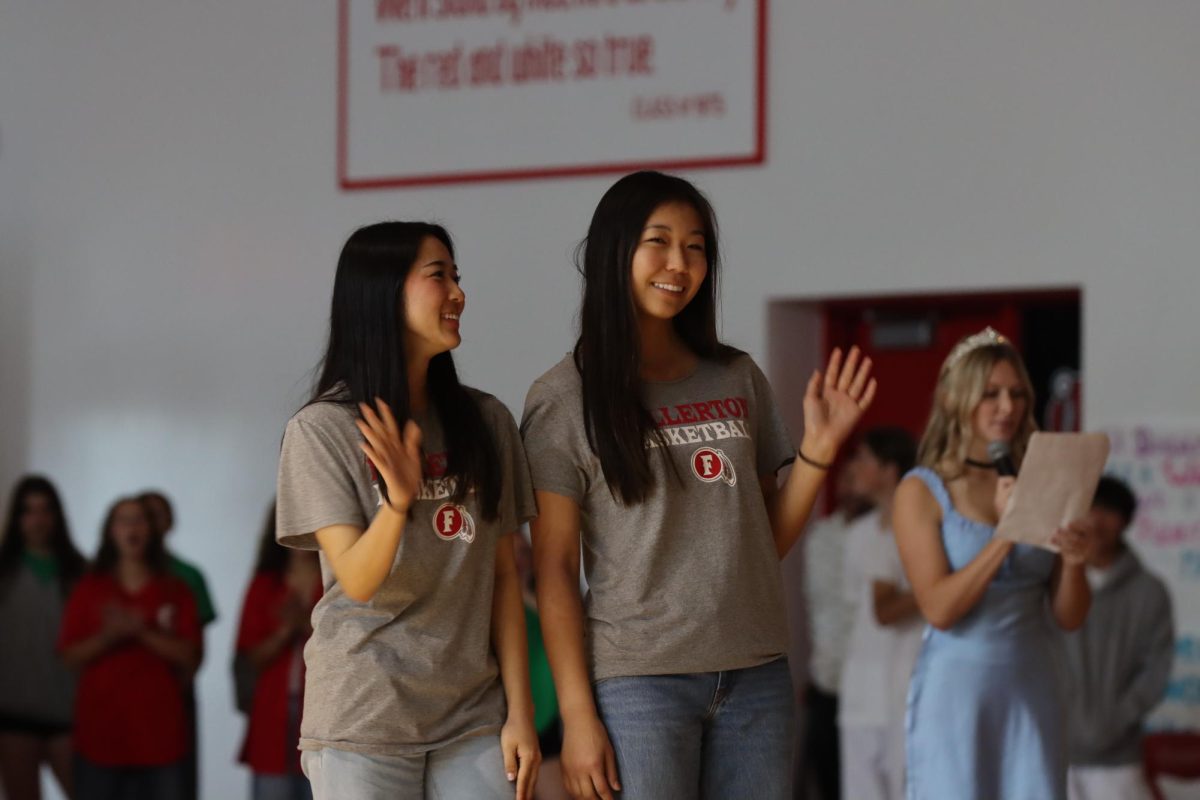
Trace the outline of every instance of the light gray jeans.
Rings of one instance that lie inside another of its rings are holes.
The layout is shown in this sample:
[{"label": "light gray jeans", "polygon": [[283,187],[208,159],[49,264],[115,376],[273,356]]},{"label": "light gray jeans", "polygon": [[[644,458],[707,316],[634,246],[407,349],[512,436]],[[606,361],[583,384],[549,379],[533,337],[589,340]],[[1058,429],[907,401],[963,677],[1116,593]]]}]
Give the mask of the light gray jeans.
[{"label": "light gray jeans", "polygon": [[515,784],[507,781],[498,735],[469,738],[426,753],[403,756],[374,756],[327,748],[301,752],[302,768],[311,783],[314,800],[441,800],[511,800],[515,794]]}]

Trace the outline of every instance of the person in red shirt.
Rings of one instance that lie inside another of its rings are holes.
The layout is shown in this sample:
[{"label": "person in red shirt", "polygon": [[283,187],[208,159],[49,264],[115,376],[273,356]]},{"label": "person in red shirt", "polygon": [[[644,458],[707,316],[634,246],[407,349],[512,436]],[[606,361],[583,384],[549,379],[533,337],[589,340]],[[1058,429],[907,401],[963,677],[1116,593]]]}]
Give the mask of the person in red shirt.
[{"label": "person in red shirt", "polygon": [[177,800],[183,791],[180,764],[188,745],[181,676],[194,670],[198,663],[200,635],[195,604],[187,585],[169,575],[161,538],[154,535],[146,507],[135,498],[123,498],[113,504],[103,526],[100,548],[92,570],[79,581],[67,602],[58,648],[66,664],[80,672],[76,701],[74,734],[76,800]]},{"label": "person in red shirt", "polygon": [[275,539],[275,510],[272,506],[262,533],[255,572],[243,604],[236,648],[238,657],[246,662],[255,680],[246,736],[239,760],[252,769],[252,800],[312,800],[311,788],[299,765],[299,727],[304,685],[303,648],[312,632],[310,621],[312,610],[322,593],[321,575],[316,552],[284,548]]}]

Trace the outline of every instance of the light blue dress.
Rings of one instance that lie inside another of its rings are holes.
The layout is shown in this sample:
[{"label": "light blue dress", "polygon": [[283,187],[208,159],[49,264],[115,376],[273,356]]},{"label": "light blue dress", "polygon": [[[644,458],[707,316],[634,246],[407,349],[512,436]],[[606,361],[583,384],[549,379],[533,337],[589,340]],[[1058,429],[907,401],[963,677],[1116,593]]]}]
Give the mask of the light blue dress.
[{"label": "light blue dress", "polygon": [[[907,716],[907,800],[1062,800],[1066,798],[1065,730],[1054,654],[1053,623],[1047,608],[1048,587],[1055,561],[1054,553],[1020,543],[1013,548],[976,607],[947,632],[928,626],[909,688]],[[911,472],[927,485],[943,509],[942,541],[952,571],[966,566],[992,538],[995,528],[966,518],[955,510],[943,481],[930,469],[919,468]]]}]

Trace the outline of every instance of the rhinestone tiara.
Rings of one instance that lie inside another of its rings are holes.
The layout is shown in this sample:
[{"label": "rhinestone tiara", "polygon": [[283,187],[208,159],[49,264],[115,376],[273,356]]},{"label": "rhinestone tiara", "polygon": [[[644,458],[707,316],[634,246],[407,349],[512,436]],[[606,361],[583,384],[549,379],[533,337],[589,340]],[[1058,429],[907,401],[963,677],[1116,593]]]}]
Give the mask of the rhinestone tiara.
[{"label": "rhinestone tiara", "polygon": [[969,353],[981,347],[999,344],[1010,344],[1009,340],[989,325],[984,330],[963,339],[955,346],[943,364],[941,371],[943,375],[948,372]]}]

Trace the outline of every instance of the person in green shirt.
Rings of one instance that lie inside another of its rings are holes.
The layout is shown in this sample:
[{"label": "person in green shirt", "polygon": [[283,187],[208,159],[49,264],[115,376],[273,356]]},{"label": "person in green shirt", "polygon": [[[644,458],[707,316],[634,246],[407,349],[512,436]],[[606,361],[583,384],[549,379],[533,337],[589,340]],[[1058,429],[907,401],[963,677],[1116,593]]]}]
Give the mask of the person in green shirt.
[{"label": "person in green shirt", "polygon": [[[206,581],[201,571],[194,565],[184,560],[168,548],[169,569],[171,573],[185,582],[194,596],[201,625],[205,627],[217,619],[216,610],[208,590]],[[168,498],[160,491],[152,490],[143,493],[139,498],[148,509],[157,532],[165,538],[174,528],[174,515],[173,508]]]},{"label": "person in green shirt", "polygon": [[513,537],[516,564],[521,581],[527,633],[531,689],[535,710],[534,722],[543,759],[539,772],[539,780],[534,793],[534,800],[567,800],[568,796],[564,787],[561,775],[562,723],[550,666],[541,629],[533,583],[532,549],[525,532]]},{"label": "person in green shirt", "polygon": [[[195,601],[199,621],[202,628],[206,627],[216,619],[217,613],[202,573],[196,566],[184,560],[167,548],[169,572],[180,579],[188,586]],[[198,754],[197,706],[193,674],[184,689],[191,734],[191,746],[184,762],[186,800],[196,800],[199,793]],[[158,490],[147,490],[138,498],[147,510],[157,535],[166,537],[174,527],[175,518],[172,505],[164,493]],[[202,638],[200,655],[203,659],[204,649]]]}]

